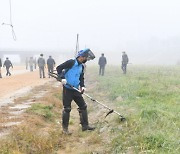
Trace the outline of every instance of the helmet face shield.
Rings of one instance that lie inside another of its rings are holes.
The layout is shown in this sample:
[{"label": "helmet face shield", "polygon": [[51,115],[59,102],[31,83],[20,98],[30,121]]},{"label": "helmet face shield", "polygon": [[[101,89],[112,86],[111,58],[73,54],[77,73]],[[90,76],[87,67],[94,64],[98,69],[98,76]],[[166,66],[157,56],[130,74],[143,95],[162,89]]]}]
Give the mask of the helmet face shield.
[{"label": "helmet face shield", "polygon": [[88,62],[89,60],[93,60],[95,57],[95,56],[91,50],[90,51],[89,49],[87,58]]},{"label": "helmet face shield", "polygon": [[91,50],[89,49],[86,49],[79,51],[77,55],[77,57],[82,56],[82,57],[86,57],[88,61],[91,60],[92,60],[96,57],[95,56]]}]

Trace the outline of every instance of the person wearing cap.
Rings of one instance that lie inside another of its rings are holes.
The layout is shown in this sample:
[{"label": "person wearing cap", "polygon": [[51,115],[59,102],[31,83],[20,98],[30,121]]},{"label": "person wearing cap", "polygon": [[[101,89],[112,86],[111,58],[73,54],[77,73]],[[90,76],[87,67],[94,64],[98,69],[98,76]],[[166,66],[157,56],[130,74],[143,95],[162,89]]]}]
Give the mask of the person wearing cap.
[{"label": "person wearing cap", "polygon": [[45,59],[43,58],[43,54],[40,54],[40,58],[39,56],[37,63],[38,63],[40,78],[43,78],[41,77],[45,78],[45,71],[44,73],[45,65]]},{"label": "person wearing cap", "polygon": [[127,69],[127,65],[129,61],[127,54],[126,54],[124,50],[122,53],[122,64],[121,68],[122,68],[124,74],[126,74]]},{"label": "person wearing cap", "polygon": [[[55,64],[55,60],[51,57],[53,56],[49,56],[49,58],[47,60],[48,74],[51,73],[53,73],[54,68]],[[50,74],[49,77],[50,79]]]},{"label": "person wearing cap", "polygon": [[7,75],[11,76],[11,74],[9,70],[11,66],[13,69],[13,66],[11,62],[8,57],[7,57],[3,65],[3,67],[6,67],[6,72],[7,70],[6,76],[9,76]]},{"label": "person wearing cap", "polygon": [[107,61],[105,57],[104,58],[104,53],[102,53],[100,58],[99,59],[98,63],[99,65],[99,75],[100,75],[104,76],[105,66],[107,63]]},{"label": "person wearing cap", "polygon": [[[62,123],[63,133],[68,134],[68,135],[71,134],[68,130],[69,121],[71,109],[71,103],[73,99],[78,106],[78,108],[80,119],[80,123],[82,127],[82,131],[93,130],[96,128],[89,126],[87,110],[87,105],[84,100],[82,96],[82,94],[85,90],[84,77],[84,64],[89,60],[93,60],[95,57],[93,53],[90,49],[85,49],[80,51],[79,51],[75,59],[71,59],[66,61],[58,66],[57,67],[56,69],[59,77],[63,86],[63,104],[62,119]],[[68,84],[80,90],[82,92],[81,93],[75,90],[71,87]]]}]

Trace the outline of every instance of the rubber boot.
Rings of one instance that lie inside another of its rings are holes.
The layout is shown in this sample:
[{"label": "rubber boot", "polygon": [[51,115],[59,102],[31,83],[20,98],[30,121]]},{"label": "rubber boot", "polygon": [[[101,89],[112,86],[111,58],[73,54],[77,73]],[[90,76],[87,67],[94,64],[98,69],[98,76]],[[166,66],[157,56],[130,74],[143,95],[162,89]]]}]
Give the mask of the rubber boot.
[{"label": "rubber boot", "polygon": [[90,127],[88,121],[88,119],[87,110],[79,110],[80,120],[82,127],[82,131],[85,131],[90,130],[91,131],[95,129],[94,127]]},{"label": "rubber boot", "polygon": [[62,119],[62,123],[63,133],[67,135],[71,135],[72,133],[71,134],[68,130],[69,121],[70,113],[63,110]]}]

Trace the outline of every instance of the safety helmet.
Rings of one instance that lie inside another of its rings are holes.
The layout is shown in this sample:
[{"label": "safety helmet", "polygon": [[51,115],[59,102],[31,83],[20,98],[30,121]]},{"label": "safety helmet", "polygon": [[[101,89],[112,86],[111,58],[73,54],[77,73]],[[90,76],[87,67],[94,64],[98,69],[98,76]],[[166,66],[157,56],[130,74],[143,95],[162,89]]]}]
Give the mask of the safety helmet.
[{"label": "safety helmet", "polygon": [[81,57],[79,56],[86,57],[87,57],[87,60],[92,60],[96,57],[95,56],[92,51],[88,48],[82,50],[80,50],[77,55],[76,58]]}]

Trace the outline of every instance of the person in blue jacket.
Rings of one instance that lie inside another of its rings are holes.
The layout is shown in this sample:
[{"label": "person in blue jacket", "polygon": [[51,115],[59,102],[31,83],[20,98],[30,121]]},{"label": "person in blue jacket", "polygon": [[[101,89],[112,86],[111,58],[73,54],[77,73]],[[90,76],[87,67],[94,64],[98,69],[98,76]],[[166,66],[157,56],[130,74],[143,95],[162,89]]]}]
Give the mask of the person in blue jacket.
[{"label": "person in blue jacket", "polygon": [[[93,53],[90,49],[86,49],[79,51],[75,59],[71,59],[61,64],[56,68],[59,78],[61,78],[61,82],[63,85],[63,104],[62,119],[62,123],[63,133],[67,134],[71,134],[68,130],[69,121],[71,109],[71,103],[73,99],[78,106],[78,109],[80,117],[80,123],[82,126],[82,131],[90,130],[94,130],[95,129],[94,127],[90,127],[88,121],[87,109],[87,105],[84,100],[82,96],[82,94],[85,90],[84,79],[84,64],[89,60],[93,60],[95,57]],[[69,86],[68,87],[67,83],[80,90],[82,92],[81,93],[73,89]]]}]

